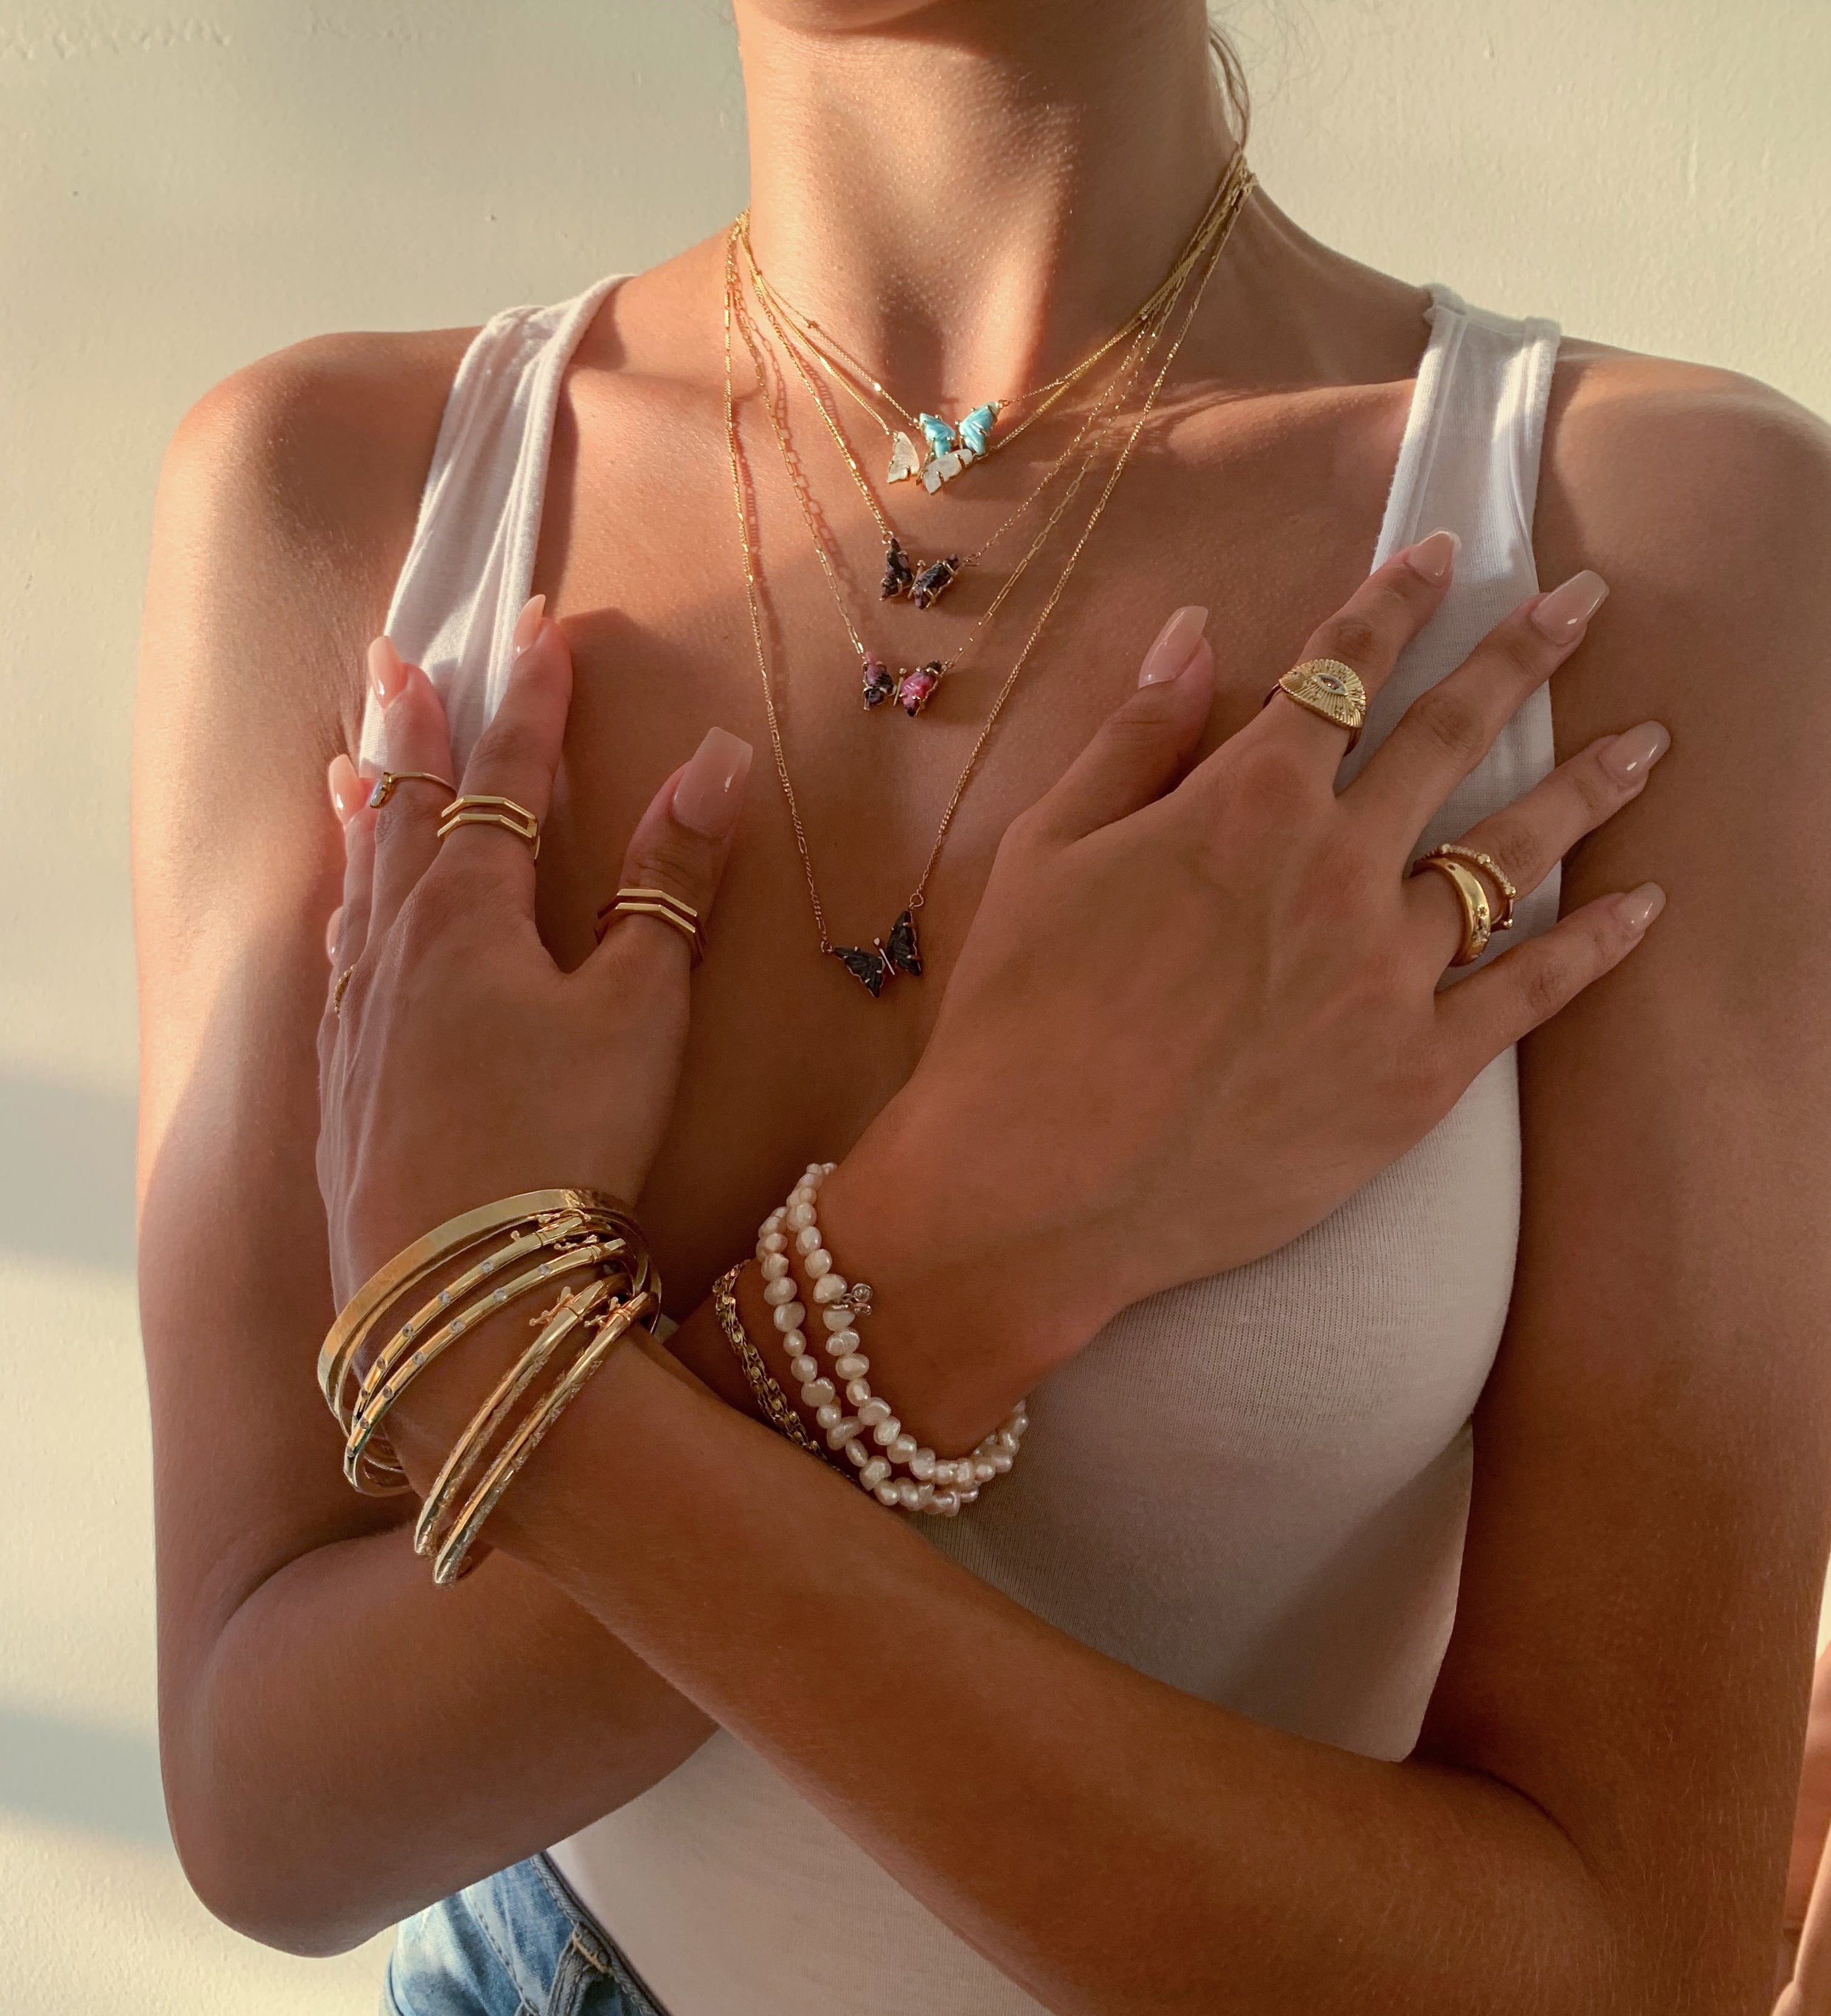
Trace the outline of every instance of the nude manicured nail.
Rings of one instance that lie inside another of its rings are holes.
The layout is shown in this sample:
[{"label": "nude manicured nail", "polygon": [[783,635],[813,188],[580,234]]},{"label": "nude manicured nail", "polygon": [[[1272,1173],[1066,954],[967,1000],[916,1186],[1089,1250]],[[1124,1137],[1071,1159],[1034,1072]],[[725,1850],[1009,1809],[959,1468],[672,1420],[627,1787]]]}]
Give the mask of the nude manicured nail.
[{"label": "nude manicured nail", "polygon": [[1442,527],[1403,551],[1399,556],[1416,573],[1432,585],[1439,585],[1450,575],[1462,545],[1459,535],[1451,530]]},{"label": "nude manicured nail", "polygon": [[1192,605],[1178,608],[1167,621],[1146,655],[1142,665],[1138,683],[1141,687],[1175,679],[1189,666],[1203,637],[1209,612],[1207,607]]},{"label": "nude manicured nail", "polygon": [[357,808],[366,801],[369,787],[347,754],[340,752],[330,762],[326,778],[332,804],[340,822],[347,823]]},{"label": "nude manicured nail", "polygon": [[1638,783],[1671,747],[1671,736],[1662,724],[1650,721],[1621,733],[1601,753],[1604,765],[1621,783]]},{"label": "nude manicured nail", "polygon": [[719,727],[710,729],[676,783],[671,805],[672,817],[687,828],[712,839],[723,838],[732,830],[738,816],[753,754],[750,744]]},{"label": "nude manicured nail", "polygon": [[340,905],[332,913],[327,924],[326,935],[326,955],[328,961],[335,959],[342,926],[344,908]]},{"label": "nude manicured nail", "polygon": [[545,609],[545,594],[535,594],[525,603],[517,618],[513,635],[513,649],[517,655],[528,648],[538,635]]},{"label": "nude manicured nail", "polygon": [[1650,881],[1616,898],[1620,918],[1629,931],[1637,933],[1645,931],[1664,909],[1667,900],[1664,891],[1657,884]]},{"label": "nude manicured nail", "polygon": [[367,649],[367,665],[369,678],[376,702],[385,709],[398,694],[405,683],[405,668],[390,639],[384,635],[374,639]]},{"label": "nude manicured nail", "polygon": [[1556,643],[1569,643],[1579,633],[1608,595],[1608,585],[1598,574],[1587,569],[1574,575],[1542,597],[1531,611],[1531,620],[1542,634]]}]

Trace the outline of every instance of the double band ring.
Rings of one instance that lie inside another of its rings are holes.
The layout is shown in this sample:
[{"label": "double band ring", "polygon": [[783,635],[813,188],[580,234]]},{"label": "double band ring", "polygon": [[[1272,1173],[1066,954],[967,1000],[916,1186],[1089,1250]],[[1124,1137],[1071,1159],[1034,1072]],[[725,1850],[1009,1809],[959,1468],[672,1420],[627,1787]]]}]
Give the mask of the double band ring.
[{"label": "double band ring", "polygon": [[343,969],[337,977],[332,992],[331,1006],[333,1018],[340,1019],[341,1006],[344,995],[353,975],[354,966],[351,965]]},{"label": "double band ring", "polygon": [[378,809],[387,803],[401,783],[407,781],[421,781],[438,786],[449,799],[458,796],[458,786],[434,774],[415,771],[397,772],[383,770],[377,779],[368,801],[369,808]]},{"label": "double band ring", "polygon": [[1302,661],[1282,675],[1272,693],[1281,692],[1301,707],[1348,731],[1347,751],[1351,751],[1358,742],[1366,715],[1367,697],[1364,683],[1353,668],[1338,660],[1321,659]]},{"label": "double band ring", "polygon": [[1487,948],[1495,927],[1493,911],[1486,884],[1471,869],[1439,851],[1425,855],[1415,862],[1411,873],[1415,876],[1429,870],[1440,873],[1451,884],[1462,909],[1464,926],[1462,944],[1449,963],[1454,967],[1473,964]]},{"label": "double band ring", "polygon": [[1491,920],[1490,931],[1496,933],[1512,928],[1518,891],[1498,863],[1488,853],[1456,843],[1444,843],[1430,850],[1425,859],[1456,859],[1479,869],[1499,896],[1502,907]]},{"label": "double band ring", "polygon": [[631,886],[619,889],[615,897],[597,913],[596,935],[600,943],[617,914],[653,916],[673,926],[688,939],[691,952],[691,964],[696,967],[704,958],[704,945],[696,909],[660,888]]},{"label": "double band ring", "polygon": [[529,845],[536,861],[540,850],[540,827],[535,815],[517,802],[504,797],[474,794],[456,797],[441,811],[437,837],[441,842],[461,826],[487,824],[500,826]]}]

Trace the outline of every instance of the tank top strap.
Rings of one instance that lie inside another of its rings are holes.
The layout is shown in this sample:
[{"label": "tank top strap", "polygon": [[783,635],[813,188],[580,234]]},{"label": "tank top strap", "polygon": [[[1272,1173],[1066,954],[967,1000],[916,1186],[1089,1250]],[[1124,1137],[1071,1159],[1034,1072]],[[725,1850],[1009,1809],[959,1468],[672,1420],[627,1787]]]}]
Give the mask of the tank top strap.
[{"label": "tank top strap", "polygon": [[[1375,565],[1439,527],[1457,531],[1462,542],[1451,591],[1371,706],[1365,736],[1343,776],[1355,775],[1415,698],[1455,668],[1493,626],[1539,587],[1531,534],[1547,408],[1560,337],[1556,325],[1544,319],[1513,320],[1469,307],[1447,287],[1432,286],[1427,316],[1430,330],[1376,551]],[[1522,794],[1555,765],[1550,690],[1541,686],[1515,714],[1481,765],[1464,781],[1426,830],[1419,851],[1452,837]],[[1556,873],[1519,907],[1517,929],[1495,944],[1495,952],[1556,920],[1559,881]]]},{"label": "tank top strap", "polygon": [[[457,759],[462,765],[498,702],[508,670],[513,625],[531,591],[555,418],[563,374],[580,341],[619,275],[610,275],[572,299],[549,307],[518,307],[497,314],[476,335],[463,355],[448,398],[412,542],[389,607],[387,632],[404,658],[425,668],[448,709]],[[372,698],[366,707],[359,753],[365,761],[379,765],[383,751],[380,718]]]}]

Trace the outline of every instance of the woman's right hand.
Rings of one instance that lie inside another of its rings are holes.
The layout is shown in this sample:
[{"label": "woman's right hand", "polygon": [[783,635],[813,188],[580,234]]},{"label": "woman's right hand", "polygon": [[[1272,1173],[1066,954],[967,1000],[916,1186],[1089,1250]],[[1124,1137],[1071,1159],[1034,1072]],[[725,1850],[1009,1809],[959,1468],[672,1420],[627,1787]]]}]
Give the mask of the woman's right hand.
[{"label": "woman's right hand", "polygon": [[[1438,988],[1464,929],[1460,901],[1444,876],[1405,873],[1421,832],[1524,700],[1577,647],[1605,587],[1585,574],[1516,610],[1452,673],[1417,700],[1351,785],[1335,787],[1347,732],[1280,696],[1202,761],[1188,767],[1214,700],[1212,653],[1191,635],[1175,677],[1163,654],[1059,784],[1009,828],[920,1066],[826,1185],[822,1215],[833,1248],[872,1282],[886,1315],[907,1289],[927,1329],[996,1338],[1004,1380],[1021,1385],[1074,1352],[1119,1310],[1155,1291],[1267,1255],[1314,1225],[1437,1125],[1486,1064],[1631,952],[1664,900],[1655,886],[1596,900],[1451,988]],[[1638,794],[1667,737],[1653,723],[1597,742],[1464,836],[1530,891],[1578,840]],[[1439,534],[1376,571],[1303,653],[1353,665],[1372,696],[1444,596],[1455,542]]]}]

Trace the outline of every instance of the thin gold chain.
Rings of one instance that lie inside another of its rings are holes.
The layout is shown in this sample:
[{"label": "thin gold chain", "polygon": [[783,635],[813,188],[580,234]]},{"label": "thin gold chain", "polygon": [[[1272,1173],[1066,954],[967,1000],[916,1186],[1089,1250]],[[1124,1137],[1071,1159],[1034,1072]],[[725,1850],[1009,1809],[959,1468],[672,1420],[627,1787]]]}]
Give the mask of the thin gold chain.
[{"label": "thin gold chain", "polygon": [[[1055,509],[965,638],[952,653],[938,662],[944,678],[966,656],[998,612],[1071,504],[1105,442],[1103,432],[1094,439]],[[840,617],[861,661],[870,654],[854,622],[808,495],[798,476],[793,448],[766,388],[764,402],[767,417]],[[1121,398],[1162,335],[1161,319],[1139,333],[1115,379],[1089,420],[1097,416],[1116,392]],[[768,376],[765,358],[742,300],[741,286],[733,299],[733,310],[761,381],[767,389]],[[1089,425],[1085,423],[1070,451],[1086,437]],[[1006,522],[1013,523],[1027,503]]]},{"label": "thin gold chain", "polygon": [[[1243,154],[1236,154],[1171,269],[1129,318],[1086,357],[1056,378],[991,404],[1005,406],[1040,401],[1035,410],[1002,437],[995,436],[985,452],[989,454],[1016,440],[1104,356],[1178,295],[1203,254],[1203,242],[1222,213],[1231,210],[1238,186],[1249,175]],[[815,321],[793,307],[762,274],[750,242],[747,211],[739,219],[748,263],[761,296],[781,311],[836,380],[874,416],[887,436],[894,431],[858,391],[851,376],[867,383],[911,428],[919,426],[918,417]]]},{"label": "thin gold chain", "polygon": [[[956,779],[907,909],[920,909],[951,826],[991,736],[1129,460],[1197,311],[1243,205],[1257,181],[1241,163],[1228,178],[1233,193],[1182,324],[1160,367],[1132,428],[1053,589],[1005,681]],[[768,669],[748,508],[745,499],[732,373],[732,329],[736,265],[735,241],[728,239],[726,287],[723,319],[724,417],[754,648],[775,768],[788,811],[822,954],[834,951],[818,890],[806,833],[792,782]]]}]

